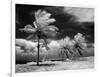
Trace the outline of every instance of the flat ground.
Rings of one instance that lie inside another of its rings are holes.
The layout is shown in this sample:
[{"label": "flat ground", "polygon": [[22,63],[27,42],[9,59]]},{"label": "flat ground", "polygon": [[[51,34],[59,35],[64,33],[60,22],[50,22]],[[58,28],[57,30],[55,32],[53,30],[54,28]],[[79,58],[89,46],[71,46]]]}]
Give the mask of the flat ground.
[{"label": "flat ground", "polygon": [[69,70],[84,69],[90,69],[94,68],[94,57],[82,57],[80,58],[75,58],[72,60],[58,61],[50,61],[40,62],[40,66],[36,66],[36,62],[30,62],[26,64],[17,64],[15,67],[15,69],[16,73],[31,72],[39,71],[37,72],[42,71],[50,71],[65,70]]}]

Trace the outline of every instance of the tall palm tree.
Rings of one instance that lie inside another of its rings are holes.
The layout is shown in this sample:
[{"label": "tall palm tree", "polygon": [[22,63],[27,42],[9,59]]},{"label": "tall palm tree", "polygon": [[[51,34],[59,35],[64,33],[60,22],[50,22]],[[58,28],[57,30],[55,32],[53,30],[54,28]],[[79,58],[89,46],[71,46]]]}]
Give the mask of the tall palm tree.
[{"label": "tall palm tree", "polygon": [[31,25],[27,25],[23,28],[19,30],[24,31],[31,34],[30,35],[30,36],[26,38],[29,39],[35,39],[33,38],[37,39],[38,44],[37,47],[38,48],[37,55],[37,65],[39,65],[39,55],[40,43],[40,39],[43,39],[43,43],[46,47],[48,50],[47,42],[47,38],[53,38],[57,35],[58,31],[57,33],[58,29],[58,28],[53,25],[50,25],[50,24],[55,22],[56,20],[54,18],[50,18],[51,16],[51,14],[46,12],[46,11],[39,10],[34,13],[35,19],[35,21],[33,23],[34,27]]}]

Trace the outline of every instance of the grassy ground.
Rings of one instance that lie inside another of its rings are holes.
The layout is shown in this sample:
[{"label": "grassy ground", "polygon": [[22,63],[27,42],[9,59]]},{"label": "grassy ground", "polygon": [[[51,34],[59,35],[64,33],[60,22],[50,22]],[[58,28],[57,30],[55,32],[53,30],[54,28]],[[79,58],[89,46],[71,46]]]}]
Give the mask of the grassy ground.
[{"label": "grassy ground", "polygon": [[83,57],[79,58],[74,58],[71,62],[70,60],[60,61],[50,61],[40,62],[40,66],[36,66],[36,62],[30,62],[26,64],[17,64],[15,67],[16,74],[17,73],[28,72],[32,72],[39,71],[37,72],[42,71],[49,71],[64,70],[68,70],[83,69],[90,69],[94,68],[94,57]]}]

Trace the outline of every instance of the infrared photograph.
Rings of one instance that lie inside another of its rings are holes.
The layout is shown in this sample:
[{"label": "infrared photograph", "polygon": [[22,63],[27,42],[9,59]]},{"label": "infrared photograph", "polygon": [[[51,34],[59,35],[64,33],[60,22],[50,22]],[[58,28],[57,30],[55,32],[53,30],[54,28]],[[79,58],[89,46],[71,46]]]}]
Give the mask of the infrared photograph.
[{"label": "infrared photograph", "polygon": [[84,7],[59,6],[41,5],[21,4],[15,4],[15,73],[19,73],[38,72],[54,71],[71,70],[78,70],[83,69],[81,70],[88,69],[94,69],[94,61],[95,53],[94,49],[95,49],[94,45],[95,41],[94,32],[95,27],[94,22],[95,24],[94,17],[94,8]]}]

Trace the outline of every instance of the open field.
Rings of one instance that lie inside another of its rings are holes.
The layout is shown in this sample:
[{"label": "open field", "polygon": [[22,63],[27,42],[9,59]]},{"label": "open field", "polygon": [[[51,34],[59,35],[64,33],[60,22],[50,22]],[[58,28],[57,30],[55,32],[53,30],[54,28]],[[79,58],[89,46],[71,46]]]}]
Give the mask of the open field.
[{"label": "open field", "polygon": [[16,64],[15,68],[15,72],[17,73],[30,72],[34,72],[38,71],[36,72],[45,71],[50,71],[65,70],[70,70],[85,69],[93,69],[94,67],[94,57],[92,56],[90,57],[81,57],[75,58],[72,60],[58,61],[50,61],[40,62],[40,66],[36,66],[36,62],[30,62],[26,64]]}]

